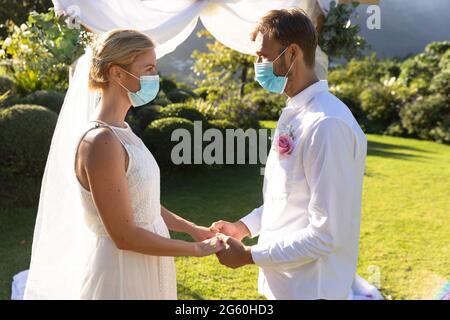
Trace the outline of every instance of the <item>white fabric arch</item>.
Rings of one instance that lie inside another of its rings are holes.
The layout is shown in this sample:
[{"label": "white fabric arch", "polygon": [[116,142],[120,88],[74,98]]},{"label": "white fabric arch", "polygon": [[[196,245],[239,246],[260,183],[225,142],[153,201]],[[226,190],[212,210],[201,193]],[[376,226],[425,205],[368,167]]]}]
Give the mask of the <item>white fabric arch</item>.
[{"label": "white fabric arch", "polygon": [[[207,30],[222,44],[244,54],[253,54],[253,44],[250,38],[250,33],[256,22],[269,10],[292,7],[302,7],[313,20],[321,13],[322,4],[316,0],[169,0],[148,0],[144,1],[134,0],[53,0],[57,15],[65,14],[77,17],[80,23],[96,33],[102,33],[117,28],[131,28],[139,30],[150,36],[155,41],[157,57],[160,58],[176,49],[193,31],[199,19],[200,19]],[[316,62],[316,72],[320,79],[326,79],[328,66],[328,58],[324,52],[318,48]]]}]

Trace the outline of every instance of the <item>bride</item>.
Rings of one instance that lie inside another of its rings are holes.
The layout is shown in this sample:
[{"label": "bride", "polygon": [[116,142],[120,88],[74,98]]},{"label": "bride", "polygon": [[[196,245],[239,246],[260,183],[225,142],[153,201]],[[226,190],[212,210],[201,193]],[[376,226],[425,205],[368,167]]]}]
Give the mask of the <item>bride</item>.
[{"label": "bride", "polygon": [[[200,227],[172,213],[160,204],[160,174],[158,166],[153,156],[124,120],[130,105],[137,107],[147,104],[156,97],[159,89],[159,78],[157,74],[155,46],[147,36],[135,30],[114,30],[103,35],[94,44],[88,64],[79,62],[56,127],[44,175],[34,236],[30,268],[24,299],[177,299],[174,256],[192,256],[201,257],[216,253],[223,249],[223,244],[208,228]],[[91,110],[93,95],[83,96],[86,80],[87,76],[89,88],[100,92],[101,99],[95,109]],[[189,234],[198,242],[192,242],[170,239],[168,229]]]}]

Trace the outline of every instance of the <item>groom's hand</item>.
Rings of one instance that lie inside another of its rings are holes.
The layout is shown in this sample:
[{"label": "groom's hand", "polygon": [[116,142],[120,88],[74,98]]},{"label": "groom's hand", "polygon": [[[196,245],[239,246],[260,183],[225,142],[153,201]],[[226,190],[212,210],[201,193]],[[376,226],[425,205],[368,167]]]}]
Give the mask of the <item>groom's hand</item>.
[{"label": "groom's hand", "polygon": [[237,221],[233,223],[221,220],[216,222],[215,222],[211,225],[210,230],[216,233],[220,233],[231,237],[236,239],[240,241],[247,236],[250,236],[250,232],[246,225],[241,221]]},{"label": "groom's hand", "polygon": [[244,245],[243,243],[236,239],[219,233],[216,237],[220,240],[225,244],[225,248],[218,252],[216,254],[221,264],[234,269],[246,265],[250,264],[254,264],[252,256],[250,247]]}]

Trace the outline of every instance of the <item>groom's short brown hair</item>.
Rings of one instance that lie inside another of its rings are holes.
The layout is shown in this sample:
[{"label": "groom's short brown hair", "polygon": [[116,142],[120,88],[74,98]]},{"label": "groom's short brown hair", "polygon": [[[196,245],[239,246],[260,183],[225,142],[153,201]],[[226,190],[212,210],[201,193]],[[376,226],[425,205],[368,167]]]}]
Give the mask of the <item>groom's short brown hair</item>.
[{"label": "groom's short brown hair", "polygon": [[287,46],[293,43],[297,44],[303,51],[305,63],[310,67],[314,67],[315,57],[315,53],[318,43],[318,35],[313,23],[306,14],[305,11],[299,8],[289,8],[291,9],[272,10],[259,20],[255,28],[251,34],[252,41],[254,42],[258,33],[267,34],[269,38],[277,41],[282,45]]}]

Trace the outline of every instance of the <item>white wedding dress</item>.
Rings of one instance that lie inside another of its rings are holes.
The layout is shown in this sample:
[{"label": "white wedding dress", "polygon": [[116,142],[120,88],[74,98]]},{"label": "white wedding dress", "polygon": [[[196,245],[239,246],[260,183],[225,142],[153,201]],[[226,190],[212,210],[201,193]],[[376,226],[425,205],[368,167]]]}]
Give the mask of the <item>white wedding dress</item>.
[{"label": "white wedding dress", "polygon": [[[150,256],[130,251],[119,250],[107,233],[95,206],[91,193],[78,182],[82,204],[84,217],[89,228],[96,236],[95,245],[90,253],[80,294],[80,299],[177,299],[175,266],[173,257]],[[90,122],[82,137],[89,131],[97,127],[106,127],[112,130],[127,152],[129,157],[129,164],[126,172],[134,218],[136,225],[156,234],[169,238],[169,233],[160,213],[160,172],[157,163],[140,138],[135,135],[127,123],[127,128],[112,126],[100,121]]]}]

